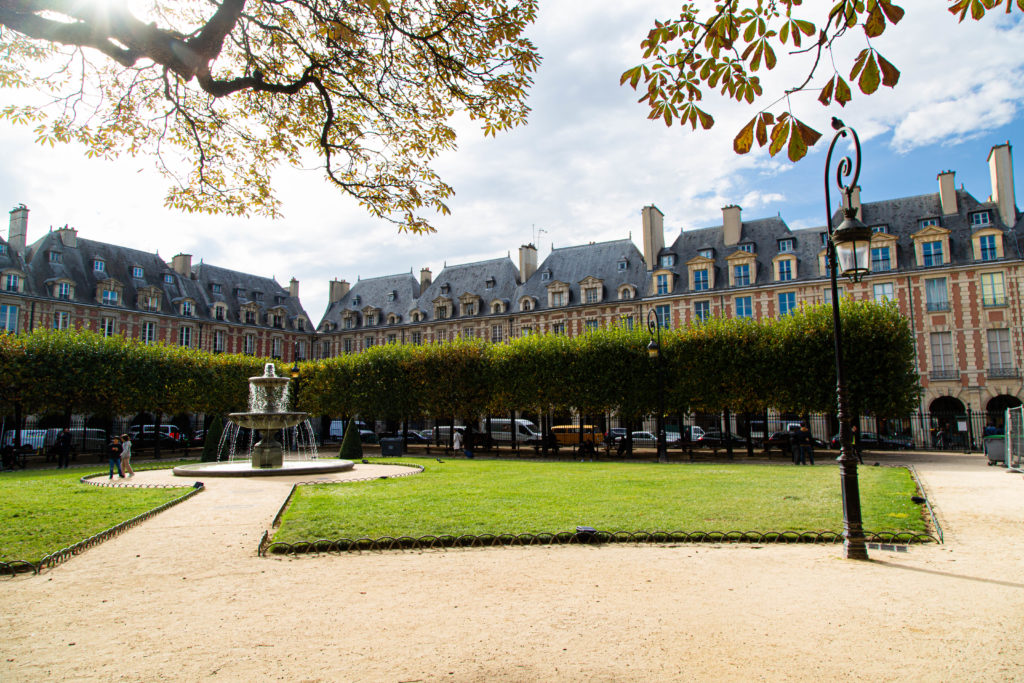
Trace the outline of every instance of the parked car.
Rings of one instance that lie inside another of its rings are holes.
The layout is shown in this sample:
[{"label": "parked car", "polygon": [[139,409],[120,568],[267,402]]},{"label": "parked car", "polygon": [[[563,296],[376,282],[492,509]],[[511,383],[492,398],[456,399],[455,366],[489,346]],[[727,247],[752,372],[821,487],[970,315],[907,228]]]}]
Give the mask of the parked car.
[{"label": "parked car", "polygon": [[192,437],[190,441],[191,445],[203,445],[205,437],[205,430],[200,429],[193,432]]},{"label": "parked car", "polygon": [[773,449],[777,449],[784,453],[790,450],[792,442],[792,432],[788,431],[777,431],[770,434],[768,438],[763,441],[762,445],[765,451],[769,452]]},{"label": "parked car", "polygon": [[[411,444],[425,444],[430,443],[431,435],[424,434],[423,432],[414,430],[408,430],[407,435],[407,442]],[[398,438],[402,438],[402,433],[400,432],[395,436]]]},{"label": "parked car", "polygon": [[735,434],[725,434],[718,430],[710,430],[705,432],[702,436],[695,441],[695,445],[701,447],[707,447],[715,449],[726,447],[727,443],[731,443],[735,447],[745,447],[746,439]]},{"label": "parked car", "polygon": [[[859,444],[862,449],[873,450],[905,450],[914,448],[913,442],[910,437],[894,436],[881,436],[871,432],[861,432],[858,437]],[[840,436],[837,434],[832,437],[830,444],[833,449],[840,449]]]},{"label": "parked car", "polygon": [[[656,447],[656,438],[653,433],[646,431],[634,431],[632,433],[633,447]],[[617,446],[625,437],[624,435],[619,437],[615,441]]]},{"label": "parked car", "polygon": [[[170,424],[161,424],[159,429],[161,437],[161,443],[168,442],[172,442],[176,444],[183,444],[186,438],[176,425]],[[129,427],[128,432],[133,441],[153,442],[154,438],[153,433],[155,425],[149,424],[147,425],[133,425]]]}]

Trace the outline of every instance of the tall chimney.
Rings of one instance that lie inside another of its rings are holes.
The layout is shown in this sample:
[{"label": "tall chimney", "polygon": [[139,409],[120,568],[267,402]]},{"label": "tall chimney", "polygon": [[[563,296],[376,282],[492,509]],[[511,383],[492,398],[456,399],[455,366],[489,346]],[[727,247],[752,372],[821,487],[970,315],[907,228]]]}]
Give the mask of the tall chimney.
[{"label": "tall chimney", "polygon": [[428,268],[421,268],[420,275],[420,284],[419,295],[422,295],[430,285],[432,281],[432,271]]},{"label": "tall chimney", "polygon": [[738,244],[742,236],[741,207],[737,205],[729,205],[722,208],[723,220],[723,238],[725,246],[732,246]]},{"label": "tall chimney", "polygon": [[350,286],[348,281],[335,279],[329,282],[329,304],[331,304],[341,300],[350,290]]},{"label": "tall chimney", "polygon": [[68,248],[77,248],[77,230],[66,225],[64,227],[57,230],[58,236],[64,246]]},{"label": "tall chimney", "polygon": [[520,283],[524,283],[537,271],[537,249],[532,243],[523,245],[519,249],[519,261]]},{"label": "tall chimney", "polygon": [[7,241],[12,252],[20,255],[24,254],[27,241],[27,223],[29,211],[24,204],[20,204],[10,211],[9,233]]},{"label": "tall chimney", "polygon": [[940,200],[941,210],[943,215],[958,214],[958,204],[954,181],[955,175],[954,171],[948,170],[938,174]]},{"label": "tall chimney", "polygon": [[180,253],[172,258],[172,267],[174,271],[183,277],[187,278],[191,278],[191,255]]},{"label": "tall chimney", "polygon": [[289,296],[294,299],[298,299],[299,295],[299,281],[294,277],[290,279],[289,288]]},{"label": "tall chimney", "polygon": [[1007,227],[1013,227],[1017,219],[1012,161],[1012,153],[1010,143],[1006,143],[992,147],[988,158],[992,190],[991,201],[995,202],[1003,222]]},{"label": "tall chimney", "polygon": [[653,204],[642,209],[642,221],[644,256],[648,270],[654,270],[657,266],[658,257],[665,245],[664,240],[663,213]]}]

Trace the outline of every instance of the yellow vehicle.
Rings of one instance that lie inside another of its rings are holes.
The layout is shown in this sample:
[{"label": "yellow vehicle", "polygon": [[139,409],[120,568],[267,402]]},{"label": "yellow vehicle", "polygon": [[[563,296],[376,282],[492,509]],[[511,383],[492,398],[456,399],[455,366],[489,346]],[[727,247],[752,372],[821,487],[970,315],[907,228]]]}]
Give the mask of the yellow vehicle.
[{"label": "yellow vehicle", "polygon": [[[579,425],[557,425],[550,429],[555,436],[559,446],[566,446],[579,445],[581,442],[581,429]],[[597,445],[604,441],[604,435],[597,426],[591,425],[582,425],[582,443]]]}]

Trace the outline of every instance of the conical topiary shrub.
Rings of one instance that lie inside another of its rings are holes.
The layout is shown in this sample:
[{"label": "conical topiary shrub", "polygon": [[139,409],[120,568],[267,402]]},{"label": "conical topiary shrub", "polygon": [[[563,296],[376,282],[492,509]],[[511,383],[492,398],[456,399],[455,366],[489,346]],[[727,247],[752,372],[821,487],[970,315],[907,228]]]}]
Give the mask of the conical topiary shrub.
[{"label": "conical topiary shrub", "polygon": [[223,420],[219,415],[215,415],[211,421],[209,427],[204,436],[203,449],[201,459],[202,462],[212,462],[218,460],[218,448],[224,428]]},{"label": "conical topiary shrub", "polygon": [[360,439],[358,425],[356,425],[355,420],[349,419],[344,428],[343,437],[339,451],[339,458],[347,460],[359,460],[363,458],[362,444]]}]

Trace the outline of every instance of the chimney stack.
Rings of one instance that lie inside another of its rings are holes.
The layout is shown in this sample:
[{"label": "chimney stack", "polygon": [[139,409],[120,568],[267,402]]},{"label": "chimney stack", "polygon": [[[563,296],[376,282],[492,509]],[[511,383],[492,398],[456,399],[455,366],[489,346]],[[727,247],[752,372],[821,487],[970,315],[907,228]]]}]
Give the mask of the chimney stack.
[{"label": "chimney stack", "polygon": [[290,279],[289,288],[289,296],[294,299],[298,299],[299,295],[299,281],[294,277]]},{"label": "chimney stack", "polygon": [[57,230],[58,236],[64,246],[68,248],[77,248],[77,230],[66,225],[65,226]]},{"label": "chimney stack", "polygon": [[329,304],[332,304],[341,300],[350,290],[350,286],[348,281],[335,279],[329,282]]},{"label": "chimney stack", "polygon": [[172,269],[181,276],[187,278],[191,278],[191,255],[180,253],[172,258]]},{"label": "chimney stack", "polygon": [[725,246],[733,246],[739,243],[742,236],[741,206],[735,205],[729,205],[722,208],[723,222],[723,238]]},{"label": "chimney stack", "polygon": [[519,263],[520,283],[524,283],[537,271],[537,249],[532,243],[523,245],[519,249]]},{"label": "chimney stack", "polygon": [[422,295],[430,285],[432,281],[432,273],[430,269],[425,267],[420,270],[420,284],[419,295]]},{"label": "chimney stack", "polygon": [[1006,143],[992,147],[988,158],[992,190],[991,201],[995,202],[1002,221],[1008,227],[1014,227],[1017,219],[1012,161],[1012,152],[1010,144]]},{"label": "chimney stack", "polygon": [[27,223],[29,211],[24,204],[20,204],[10,211],[10,218],[8,240],[9,247],[13,253],[23,255],[27,242]]},{"label": "chimney stack", "polygon": [[958,204],[955,187],[955,175],[954,171],[948,170],[938,174],[940,200],[941,210],[943,215],[958,214]]},{"label": "chimney stack", "polygon": [[665,245],[664,240],[663,213],[653,204],[642,208],[643,252],[648,270],[654,270],[657,266],[659,254]]}]

